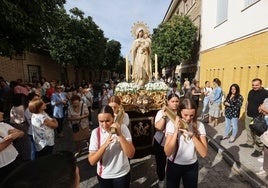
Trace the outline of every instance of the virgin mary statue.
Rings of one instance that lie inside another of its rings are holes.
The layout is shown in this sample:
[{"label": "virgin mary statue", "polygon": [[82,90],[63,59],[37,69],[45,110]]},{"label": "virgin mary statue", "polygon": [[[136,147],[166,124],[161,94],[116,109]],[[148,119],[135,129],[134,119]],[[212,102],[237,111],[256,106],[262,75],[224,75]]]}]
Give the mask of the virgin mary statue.
[{"label": "virgin mary statue", "polygon": [[[140,22],[136,23],[136,27],[134,24],[136,36],[134,41],[133,42],[131,47],[132,63],[133,63],[132,70],[132,82],[133,82],[141,86],[143,86],[149,82],[152,78],[151,57],[150,59],[151,53],[151,40],[149,36],[148,28],[144,23]],[[137,26],[141,26],[138,28],[137,30]],[[132,32],[133,34],[133,30],[132,28]]]}]

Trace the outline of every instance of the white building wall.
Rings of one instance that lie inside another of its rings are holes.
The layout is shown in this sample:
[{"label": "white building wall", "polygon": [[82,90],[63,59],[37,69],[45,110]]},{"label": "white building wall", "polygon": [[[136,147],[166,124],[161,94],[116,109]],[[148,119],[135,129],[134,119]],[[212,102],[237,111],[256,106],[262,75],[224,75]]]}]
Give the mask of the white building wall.
[{"label": "white building wall", "polygon": [[201,36],[201,52],[208,49],[245,36],[255,32],[260,31],[265,29],[268,30],[268,0],[261,0],[249,7],[245,9],[245,0],[228,0],[228,14],[227,19],[228,20],[217,26],[216,24],[217,10],[217,0],[202,0]]}]

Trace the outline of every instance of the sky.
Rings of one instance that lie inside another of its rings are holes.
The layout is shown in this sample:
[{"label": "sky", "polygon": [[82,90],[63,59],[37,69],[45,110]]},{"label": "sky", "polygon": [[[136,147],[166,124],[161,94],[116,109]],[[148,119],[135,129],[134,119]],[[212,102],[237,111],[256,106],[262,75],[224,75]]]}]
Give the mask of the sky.
[{"label": "sky", "polygon": [[94,19],[93,20],[104,32],[105,37],[111,40],[115,40],[121,43],[121,55],[125,57],[129,53],[131,45],[134,39],[132,35],[131,30],[135,22],[142,22],[146,23],[149,28],[151,35],[155,27],[156,29],[161,22],[162,22],[165,15],[172,0],[66,0],[65,8],[67,11],[72,8],[77,7],[85,13],[85,17],[90,16]]}]

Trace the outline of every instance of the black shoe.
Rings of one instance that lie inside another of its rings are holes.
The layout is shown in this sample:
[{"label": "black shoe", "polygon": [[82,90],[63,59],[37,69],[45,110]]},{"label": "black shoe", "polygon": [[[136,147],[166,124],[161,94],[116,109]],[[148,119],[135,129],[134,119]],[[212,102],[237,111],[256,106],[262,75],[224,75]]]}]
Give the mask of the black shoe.
[{"label": "black shoe", "polygon": [[229,138],[230,137],[227,136],[220,138],[220,140],[225,140]]},{"label": "black shoe", "polygon": [[246,143],[245,144],[241,144],[238,146],[248,148],[253,148],[253,146]]},{"label": "black shoe", "polygon": [[260,151],[255,150],[251,155],[253,157],[258,157],[262,155],[262,152]]}]

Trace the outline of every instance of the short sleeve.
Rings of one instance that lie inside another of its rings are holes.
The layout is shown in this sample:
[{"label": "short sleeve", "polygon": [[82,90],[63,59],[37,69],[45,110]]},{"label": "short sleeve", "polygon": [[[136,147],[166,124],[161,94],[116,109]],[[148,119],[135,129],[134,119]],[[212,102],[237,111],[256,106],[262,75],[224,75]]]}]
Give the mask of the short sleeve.
[{"label": "short sleeve", "polygon": [[268,98],[265,98],[264,103],[263,101],[264,107],[268,109]]},{"label": "short sleeve", "polygon": [[121,130],[124,137],[125,137],[127,141],[132,141],[132,138],[129,130],[125,124],[122,124],[121,126]]},{"label": "short sleeve", "polygon": [[46,115],[42,114],[33,114],[31,120],[32,125],[36,127],[41,127],[44,123],[45,119],[48,118]]},{"label": "short sleeve", "polygon": [[197,125],[198,127],[199,134],[202,136],[206,136],[206,133],[205,128],[203,123],[198,121]]},{"label": "short sleeve", "polygon": [[155,123],[159,121],[163,116],[163,111],[161,110],[159,110],[156,115],[155,118]]},{"label": "short sleeve", "polygon": [[97,130],[100,128],[95,128],[92,132],[90,139],[89,150],[89,152],[94,152],[98,150],[98,141]]},{"label": "short sleeve", "polygon": [[6,123],[4,123],[5,125],[6,130],[8,131],[14,129],[16,129],[10,125]]},{"label": "short sleeve", "polygon": [[15,128],[10,125],[6,123],[0,122],[0,128],[1,126],[0,131],[0,142],[3,142],[1,141],[5,138],[4,137],[8,136],[8,131],[13,129]]},{"label": "short sleeve", "polygon": [[173,125],[172,121],[169,121],[166,126],[166,135],[174,134],[175,130],[174,123]]},{"label": "short sleeve", "polygon": [[130,123],[129,116],[127,113],[124,113],[123,122],[125,125],[129,126]]}]

